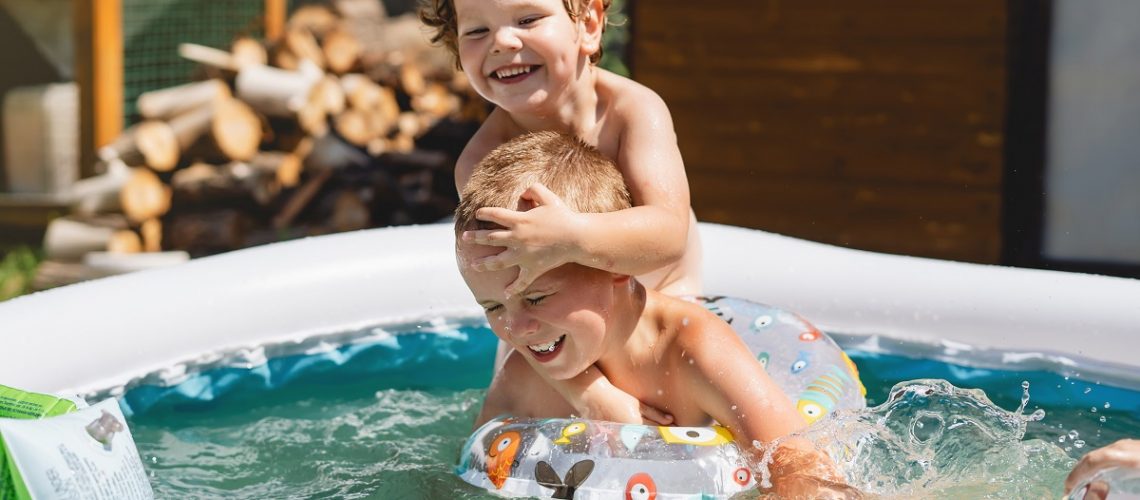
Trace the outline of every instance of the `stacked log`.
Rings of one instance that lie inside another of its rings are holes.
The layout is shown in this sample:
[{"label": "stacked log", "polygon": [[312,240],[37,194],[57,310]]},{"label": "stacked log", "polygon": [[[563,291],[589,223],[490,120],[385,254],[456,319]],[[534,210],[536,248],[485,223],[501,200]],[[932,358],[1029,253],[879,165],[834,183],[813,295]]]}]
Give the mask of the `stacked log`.
[{"label": "stacked log", "polygon": [[141,94],[136,105],[142,120],[98,152],[102,174],[79,182],[73,191],[73,216],[58,220],[45,243],[49,260],[73,264],[91,251],[124,254],[178,250],[197,256],[288,238],[387,225],[432,222],[447,217],[457,201],[452,176],[454,160],[489,111],[442,49],[432,46],[414,15],[389,18],[376,0],[331,0],[325,5],[305,5],[294,12],[279,40],[259,40],[239,35],[227,49],[183,43],[176,55],[202,64],[208,79]]}]

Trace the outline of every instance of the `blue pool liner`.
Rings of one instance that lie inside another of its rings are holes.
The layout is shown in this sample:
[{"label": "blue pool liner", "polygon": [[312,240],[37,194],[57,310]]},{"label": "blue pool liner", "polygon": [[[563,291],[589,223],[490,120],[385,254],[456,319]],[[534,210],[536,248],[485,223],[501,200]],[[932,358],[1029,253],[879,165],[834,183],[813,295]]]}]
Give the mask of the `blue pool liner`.
[{"label": "blue pool liner", "polygon": [[128,417],[158,410],[184,408],[188,406],[208,404],[227,398],[271,391],[292,384],[367,380],[374,381],[377,389],[392,388],[414,389],[419,388],[462,389],[486,387],[489,382],[497,344],[495,335],[487,327],[466,327],[449,331],[415,332],[400,332],[385,336],[380,340],[349,343],[324,352],[291,355],[271,358],[263,364],[251,367],[239,366],[214,368],[193,373],[173,386],[142,384],[130,388],[120,399],[120,406]]},{"label": "blue pool liner", "polygon": [[[210,404],[223,399],[271,391],[291,384],[357,382],[373,384],[376,389],[453,389],[485,388],[489,382],[497,345],[496,336],[485,326],[465,326],[442,330],[397,332],[377,338],[372,336],[320,352],[274,357],[257,366],[222,366],[192,373],[173,385],[136,384],[120,398],[120,404],[127,417],[158,410],[175,410]],[[1104,413],[1124,412],[1140,418],[1140,392],[1044,371],[998,370],[899,355],[848,349],[848,353],[858,367],[868,391],[869,404],[882,403],[891,384],[901,381],[932,378],[946,379],[958,387],[982,389],[996,403],[1008,409],[1015,409],[1023,394],[1022,381],[1030,381],[1031,403],[1028,407],[1095,409]]]}]

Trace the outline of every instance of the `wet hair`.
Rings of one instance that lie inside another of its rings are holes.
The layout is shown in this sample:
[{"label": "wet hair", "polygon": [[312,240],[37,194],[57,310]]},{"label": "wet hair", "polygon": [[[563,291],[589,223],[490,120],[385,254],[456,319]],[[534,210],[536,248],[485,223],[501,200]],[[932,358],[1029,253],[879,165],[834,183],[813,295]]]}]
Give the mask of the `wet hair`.
[{"label": "wet hair", "polygon": [[475,166],[470,179],[464,188],[455,215],[455,229],[457,233],[469,229],[484,229],[497,227],[474,218],[478,208],[491,207],[518,209],[521,194],[533,184],[541,183],[558,196],[572,210],[579,213],[601,213],[621,210],[632,206],[631,196],[616,165],[596,149],[575,137],[554,132],[544,131],[525,134],[500,145]]},{"label": "wet hair", "polygon": [[[431,38],[432,43],[441,43],[452,55],[458,68],[460,64],[458,50],[458,36],[457,19],[453,0],[420,0],[419,16],[422,22],[435,31]],[[561,0],[572,21],[577,21],[588,7],[591,0]],[[612,0],[601,0],[603,7],[602,29],[604,34],[606,24],[604,14],[611,4]],[[598,50],[590,56],[590,62],[597,63],[603,55],[603,48],[599,45]]]}]

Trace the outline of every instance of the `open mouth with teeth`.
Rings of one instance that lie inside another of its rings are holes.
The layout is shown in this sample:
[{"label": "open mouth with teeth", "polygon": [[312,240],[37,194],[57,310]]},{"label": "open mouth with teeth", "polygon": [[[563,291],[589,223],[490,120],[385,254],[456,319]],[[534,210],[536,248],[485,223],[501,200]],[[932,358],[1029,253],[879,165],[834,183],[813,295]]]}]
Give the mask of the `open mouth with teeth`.
[{"label": "open mouth with teeth", "polygon": [[491,72],[489,77],[500,82],[507,83],[512,83],[523,80],[538,70],[542,66],[534,65],[519,65],[502,68]]},{"label": "open mouth with teeth", "polygon": [[543,362],[551,360],[559,353],[565,339],[566,335],[562,335],[557,339],[547,343],[539,344],[532,344],[528,346],[529,349],[536,360]]}]

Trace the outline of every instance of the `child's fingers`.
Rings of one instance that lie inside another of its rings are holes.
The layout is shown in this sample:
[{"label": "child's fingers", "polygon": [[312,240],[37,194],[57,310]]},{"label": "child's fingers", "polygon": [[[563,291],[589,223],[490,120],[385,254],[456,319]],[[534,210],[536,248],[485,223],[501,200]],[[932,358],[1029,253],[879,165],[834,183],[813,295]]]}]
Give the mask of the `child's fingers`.
[{"label": "child's fingers", "polygon": [[465,241],[482,245],[510,247],[515,241],[512,231],[507,230],[474,230],[464,231],[461,238]]},{"label": "child's fingers", "polygon": [[673,416],[656,408],[640,403],[640,412],[642,416],[648,424],[653,424],[667,426],[673,424]]},{"label": "child's fingers", "polygon": [[1107,499],[1110,492],[1109,484],[1104,481],[1096,480],[1090,483],[1082,499],[1083,500],[1103,500]]},{"label": "child's fingers", "polygon": [[523,266],[519,266],[519,274],[515,281],[510,284],[505,290],[505,295],[510,296],[515,295],[523,292],[532,283],[534,278],[529,267]]},{"label": "child's fingers", "polygon": [[1078,461],[1064,482],[1065,491],[1069,492],[1080,483],[1086,481],[1099,471],[1113,467],[1123,467],[1140,468],[1140,440],[1123,439],[1102,448],[1091,451]]},{"label": "child's fingers", "polygon": [[514,250],[508,249],[497,254],[481,258],[471,262],[470,267],[475,271],[480,272],[501,270],[511,266],[518,265],[518,254]]},{"label": "child's fingers", "polygon": [[1082,458],[1076,465],[1069,474],[1064,482],[1064,489],[1067,493],[1072,491],[1077,486],[1088,479],[1092,472],[1093,467],[1088,460]]},{"label": "child's fingers", "polygon": [[532,202],[537,206],[552,205],[561,205],[562,201],[559,196],[551,191],[541,183],[535,183],[528,187],[521,196],[524,200],[528,200]]},{"label": "child's fingers", "polygon": [[475,214],[476,218],[481,221],[495,223],[507,227],[511,227],[518,219],[520,212],[500,207],[484,207],[478,209]]}]

